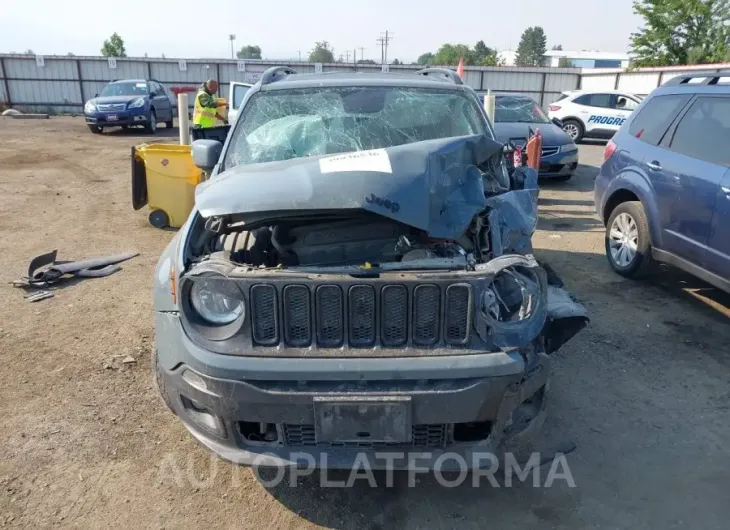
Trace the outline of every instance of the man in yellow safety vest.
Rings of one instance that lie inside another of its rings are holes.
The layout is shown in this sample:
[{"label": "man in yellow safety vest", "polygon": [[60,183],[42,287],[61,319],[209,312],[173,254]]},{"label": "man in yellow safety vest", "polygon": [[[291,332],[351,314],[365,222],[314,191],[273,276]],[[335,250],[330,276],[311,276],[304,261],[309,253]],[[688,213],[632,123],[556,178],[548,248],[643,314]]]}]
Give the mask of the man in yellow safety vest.
[{"label": "man in yellow safety vest", "polygon": [[195,97],[193,117],[193,126],[199,128],[207,128],[216,126],[216,120],[219,119],[227,125],[227,120],[217,111],[218,107],[224,107],[226,104],[225,100],[218,100],[214,95],[218,89],[218,83],[214,80],[209,80],[202,84]]}]

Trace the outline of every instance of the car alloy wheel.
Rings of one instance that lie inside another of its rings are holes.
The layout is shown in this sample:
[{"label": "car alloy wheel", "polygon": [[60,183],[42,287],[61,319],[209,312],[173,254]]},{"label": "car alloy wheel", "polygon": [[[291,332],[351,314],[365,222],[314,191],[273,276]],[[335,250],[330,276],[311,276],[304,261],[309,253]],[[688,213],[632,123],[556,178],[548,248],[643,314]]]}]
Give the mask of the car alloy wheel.
[{"label": "car alloy wheel", "polygon": [[579,131],[577,125],[576,125],[572,123],[568,123],[563,126],[563,129],[570,138],[575,142],[578,137],[580,132]]},{"label": "car alloy wheel", "polygon": [[620,213],[614,220],[611,226],[609,236],[610,251],[611,257],[615,264],[621,267],[628,267],[634,259],[637,253],[639,232],[636,222],[628,213]]}]

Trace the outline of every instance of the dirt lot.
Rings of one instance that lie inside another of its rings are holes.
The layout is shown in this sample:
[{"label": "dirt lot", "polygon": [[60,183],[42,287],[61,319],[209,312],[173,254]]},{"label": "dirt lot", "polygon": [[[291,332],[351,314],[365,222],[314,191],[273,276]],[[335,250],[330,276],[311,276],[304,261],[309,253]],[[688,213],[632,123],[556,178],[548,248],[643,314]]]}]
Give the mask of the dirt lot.
[{"label": "dirt lot", "polygon": [[[647,283],[628,282],[610,272],[603,254],[602,228],[593,214],[592,184],[604,146],[581,145],[581,168],[571,183],[546,185],[542,191],[540,229],[534,241],[540,258],[552,263],[570,290],[592,311],[592,325],[557,354],[551,390],[552,400],[543,443],[545,447],[573,441],[578,448],[566,458],[577,487],[559,481],[549,489],[520,484],[510,489],[489,487],[444,489],[424,474],[413,489],[398,475],[393,488],[371,489],[365,480],[352,489],[320,488],[318,475],[301,479],[298,487],[265,488],[248,468],[235,468],[209,456],[164,407],[152,388],[150,352],[154,334],[151,295],[153,266],[172,233],[150,228],[145,213],[131,210],[129,147],[150,139],[131,131],[91,135],[80,118],[58,118],[41,122],[0,121],[0,230],[4,251],[0,257],[3,280],[0,325],[0,427],[4,440],[0,448],[0,526],[146,527],[371,528],[727,528],[730,430],[730,297],[673,270]],[[142,253],[112,277],[69,284],[50,299],[31,305],[8,283],[24,274],[31,257],[58,247],[60,259],[75,259],[135,250]],[[160,130],[165,141],[175,141],[176,131]],[[134,365],[121,364],[127,354],[136,359]]]}]

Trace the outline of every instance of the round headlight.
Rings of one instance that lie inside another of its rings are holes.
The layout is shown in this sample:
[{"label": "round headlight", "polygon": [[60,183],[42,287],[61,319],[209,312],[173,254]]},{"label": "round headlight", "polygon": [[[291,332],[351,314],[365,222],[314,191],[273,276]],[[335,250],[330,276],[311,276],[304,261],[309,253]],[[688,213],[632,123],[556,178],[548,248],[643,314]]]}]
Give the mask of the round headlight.
[{"label": "round headlight", "polygon": [[201,318],[215,325],[225,325],[233,322],[245,313],[245,304],[241,292],[232,281],[224,279],[202,278],[193,283],[190,292],[190,301],[191,305]]}]

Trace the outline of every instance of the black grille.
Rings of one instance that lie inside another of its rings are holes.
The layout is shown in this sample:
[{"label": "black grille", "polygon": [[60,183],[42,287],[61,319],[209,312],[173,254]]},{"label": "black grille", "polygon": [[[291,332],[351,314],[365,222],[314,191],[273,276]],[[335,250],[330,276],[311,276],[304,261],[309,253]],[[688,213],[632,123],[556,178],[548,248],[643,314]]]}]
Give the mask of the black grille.
[{"label": "black grille", "polygon": [[283,292],[284,304],[284,337],[287,344],[297,347],[305,347],[310,345],[312,340],[311,331],[311,318],[310,295],[309,290],[306,286],[298,285],[290,285],[285,287]]},{"label": "black grille", "polygon": [[395,442],[370,442],[366,441],[348,442],[317,443],[314,425],[308,424],[301,425],[291,424],[284,424],[284,431],[285,445],[290,446],[343,447],[362,448],[403,447],[444,448],[449,442],[449,424],[418,424],[412,426],[412,439],[410,443],[403,444]]},{"label": "black grille", "polygon": [[451,285],[446,289],[445,328],[445,341],[451,344],[464,344],[468,339],[468,328],[470,320],[470,289],[468,285]]},{"label": "black grille", "polygon": [[368,283],[349,285],[329,284],[314,286],[304,283],[279,286],[261,283],[250,287],[251,333],[253,345],[273,347],[280,344],[295,348],[306,348],[314,344],[321,348],[369,348],[379,345],[385,348],[396,348],[411,344],[420,347],[432,347],[440,344],[463,345],[469,342],[471,327],[472,296],[470,285],[465,283],[440,285],[432,284],[416,285],[411,289],[407,285]]},{"label": "black grille", "polygon": [[382,288],[381,302],[382,306],[381,319],[381,341],[383,345],[392,347],[405,345],[407,338],[408,308],[408,295],[407,290],[404,286],[394,285],[389,285]]},{"label": "black grille", "polygon": [[341,289],[338,286],[328,285],[318,287],[316,294],[317,308],[317,339],[320,346],[329,347],[338,347],[342,345],[344,340],[343,319],[343,298]]},{"label": "black grille", "polygon": [[418,345],[429,346],[434,344],[438,341],[440,312],[440,289],[435,285],[419,285],[414,290],[413,342]]},{"label": "black grille", "polygon": [[274,287],[269,285],[254,285],[251,289],[252,327],[252,333],[254,342],[262,345],[272,345],[278,343],[278,308],[276,291]]},{"label": "black grille", "polygon": [[375,344],[375,292],[373,287],[364,285],[350,287],[349,293],[349,340],[351,345],[360,347],[371,346]]}]

